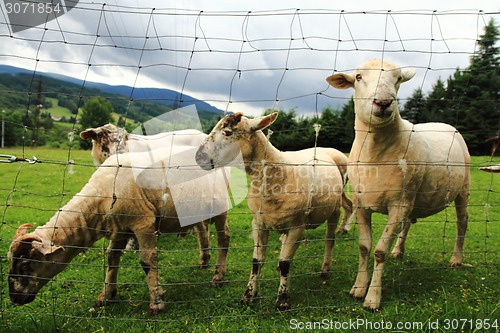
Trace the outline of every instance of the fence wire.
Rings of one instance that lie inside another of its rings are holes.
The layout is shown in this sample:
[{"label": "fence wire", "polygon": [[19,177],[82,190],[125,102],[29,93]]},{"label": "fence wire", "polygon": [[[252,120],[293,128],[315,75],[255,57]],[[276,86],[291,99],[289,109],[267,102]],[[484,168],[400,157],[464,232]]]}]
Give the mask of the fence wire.
[{"label": "fence wire", "polygon": [[[164,232],[159,238],[155,253],[158,258],[159,283],[166,292],[164,313],[154,317],[148,315],[150,301],[144,272],[151,268],[139,261],[143,249],[127,249],[122,256],[118,276],[118,297],[104,307],[95,306],[110,266],[106,253],[111,241],[103,238],[89,246],[66,246],[65,250],[81,252],[39,292],[34,303],[16,307],[9,301],[9,261],[6,255],[18,227],[25,222],[37,227],[62,214],[74,214],[77,221],[88,217],[76,206],[64,206],[75,198],[88,207],[109,193],[98,188],[93,192],[78,193],[96,171],[89,151],[80,151],[75,137],[82,130],[77,122],[67,124],[60,154],[44,149],[30,139],[40,128],[26,125],[21,118],[40,111],[35,104],[37,94],[63,95],[76,101],[73,113],[76,120],[86,100],[96,95],[99,82],[130,87],[125,94],[105,97],[113,103],[126,101],[120,115],[128,121],[139,102],[167,102],[178,108],[200,101],[217,106],[225,115],[240,111],[251,116],[261,115],[264,110],[295,110],[299,115],[320,117],[323,109],[332,106],[339,110],[353,95],[329,88],[324,78],[336,72],[351,72],[363,60],[377,57],[401,62],[402,67],[416,67],[418,75],[406,91],[419,88],[427,92],[436,81],[466,67],[469,59],[477,53],[477,41],[489,19],[498,19],[499,11],[467,10],[385,10],[353,11],[322,9],[293,9],[249,11],[197,10],[81,2],[64,16],[18,33],[13,33],[5,5],[0,7],[0,63],[22,68],[31,76],[24,86],[12,87],[6,82],[0,82],[0,92],[21,98],[25,104],[7,113],[17,112],[22,116],[6,123],[23,137],[20,146],[3,148],[0,162],[2,209],[0,236],[1,257],[0,326],[10,331],[53,330],[70,332],[79,330],[108,331],[147,328],[159,331],[269,331],[294,330],[294,323],[321,322],[330,328],[322,318],[339,322],[354,318],[380,322],[384,315],[393,318],[400,313],[431,324],[427,310],[438,318],[457,319],[469,310],[470,320],[498,318],[498,280],[500,204],[498,175],[478,170],[499,163],[495,155],[474,157],[469,165],[472,179],[468,230],[465,243],[465,266],[472,266],[463,270],[448,267],[456,235],[455,214],[452,206],[433,216],[420,220],[410,229],[404,260],[387,264],[384,279],[382,309],[374,314],[363,311],[362,301],[347,296],[356,276],[359,251],[356,223],[347,234],[337,234],[329,280],[320,279],[325,225],[307,231],[295,256],[290,271],[291,309],[281,312],[274,309],[280,276],[275,271],[282,243],[277,233],[270,233],[258,297],[250,306],[241,305],[240,300],[253,267],[252,216],[246,202],[253,194],[236,198],[242,201],[228,212],[230,239],[226,276],[220,288],[210,288],[219,248],[215,227],[210,225],[210,262],[207,269],[200,269],[202,259],[196,233]],[[61,87],[56,91],[37,91],[39,80],[57,79],[61,75],[72,77],[79,88],[78,94]],[[54,229],[65,228],[77,238],[102,232],[104,226],[98,224],[84,229],[56,223]],[[271,126],[273,135],[298,131],[316,131],[309,147],[316,147],[317,141],[330,127],[303,129],[276,129]],[[373,217],[374,245],[386,224],[387,216],[378,214]],[[140,93],[143,87],[167,88],[178,91],[177,96]],[[147,217],[152,212],[132,211],[126,214],[116,213],[117,218]],[[119,178],[120,165],[112,182],[113,190],[123,179]],[[500,121],[498,103],[492,113],[492,122]],[[93,215],[101,218],[114,213],[111,208]],[[464,30],[452,25],[457,16],[463,21]],[[401,94],[399,100],[402,105],[409,97]],[[380,161],[375,168],[395,162]],[[346,192],[351,198],[354,194],[349,184]],[[286,163],[287,167],[297,167],[301,164]],[[47,134],[57,130],[43,129]],[[296,190],[287,193],[292,198]]]}]

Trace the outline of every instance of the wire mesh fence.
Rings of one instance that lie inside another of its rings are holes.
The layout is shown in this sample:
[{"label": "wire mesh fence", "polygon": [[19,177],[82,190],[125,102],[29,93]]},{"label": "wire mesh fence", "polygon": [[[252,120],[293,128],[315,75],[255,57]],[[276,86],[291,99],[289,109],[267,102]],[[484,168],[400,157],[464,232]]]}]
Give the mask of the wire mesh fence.
[{"label": "wire mesh fence", "polygon": [[[495,156],[473,156],[468,166],[471,173],[469,220],[462,268],[449,267],[456,236],[456,216],[453,204],[432,216],[421,219],[409,230],[403,260],[387,260],[384,271],[381,307],[374,311],[363,310],[363,301],[348,295],[357,277],[359,254],[359,225],[353,221],[350,231],[337,234],[328,279],[322,271],[326,223],[305,232],[286,275],[280,262],[284,240],[279,234],[287,229],[279,225],[269,235],[266,258],[259,264],[255,262],[251,209],[248,204],[253,198],[265,203],[271,192],[252,192],[252,178],[245,177],[245,168],[233,169],[233,180],[251,192],[230,191],[232,208],[226,213],[230,236],[226,272],[221,283],[211,283],[220,267],[216,262],[226,246],[219,238],[222,229],[209,225],[209,256],[201,245],[204,229],[166,229],[154,235],[154,251],[142,236],[150,233],[144,226],[120,231],[138,235],[140,247],[125,250],[120,259],[116,294],[105,294],[116,285],[109,275],[116,264],[107,248],[123,240],[110,230],[116,224],[147,219],[171,225],[174,217],[144,208],[146,199],[132,193],[137,183],[129,180],[127,161],[112,157],[96,170],[89,150],[80,150],[78,134],[84,105],[91,97],[102,96],[115,107],[115,120],[142,133],[148,120],[170,111],[194,104],[203,122],[201,129],[208,133],[220,117],[242,111],[248,116],[260,116],[266,110],[292,110],[303,119],[312,119],[305,128],[281,128],[271,125],[270,140],[282,134],[310,132],[310,148],[329,132],[346,126],[340,123],[313,127],[327,107],[338,111],[351,100],[352,91],[332,90],[324,78],[336,73],[353,72],[358,64],[375,57],[398,63],[404,69],[414,67],[418,74],[402,88],[397,96],[401,106],[410,99],[410,90],[430,91],[439,79],[467,72],[470,59],[478,55],[480,38],[490,19],[498,20],[498,11],[478,10],[379,10],[353,11],[326,9],[206,10],[81,2],[37,26],[16,22],[8,15],[17,8],[3,3],[0,22],[1,60],[0,105],[2,112],[1,196],[3,201],[0,234],[1,259],[0,326],[8,331],[107,331],[152,329],[159,331],[279,331],[311,329],[337,329],[343,331],[400,331],[498,330],[498,274],[500,217],[497,174],[478,170],[498,163]],[[63,235],[64,246],[53,241],[37,249],[60,257],[34,255],[37,237],[12,243],[18,228],[25,222],[39,228],[36,235]],[[33,301],[21,306],[11,304],[12,289],[28,281],[38,291]],[[258,295],[250,304],[240,304],[249,279],[262,264]],[[313,188],[290,188],[284,179],[280,188],[290,202],[280,202],[285,207],[304,194],[310,204]],[[283,274],[289,278],[290,308],[275,310],[276,299]],[[395,174],[383,174],[385,167],[402,161],[381,160],[370,165],[368,178],[391,179]],[[164,310],[152,317],[150,292],[159,286],[164,290]],[[373,248],[386,227],[387,215],[373,214]],[[490,111],[493,131],[500,131],[500,114],[496,98]],[[266,167],[298,169],[304,162],[267,162]],[[492,136],[491,129],[478,129],[459,127],[468,141],[475,133]],[[7,256],[10,246],[32,246],[14,259]],[[262,164],[260,159],[245,160],[248,173]],[[457,126],[461,113],[457,110],[450,118],[450,125]],[[346,194],[353,199],[356,194],[350,182],[346,185]],[[168,164],[152,169],[173,170],[180,166]],[[163,172],[154,184],[164,191]],[[146,253],[157,257],[157,267],[152,266]],[[159,272],[158,280],[150,280],[151,269]],[[18,266],[17,281],[8,273]],[[172,192],[159,191],[161,201]],[[457,101],[457,108],[472,101]],[[188,192],[201,192],[201,184]],[[42,230],[50,219],[50,232]],[[321,160],[313,168],[326,167]],[[443,179],[443,191],[450,179]],[[303,207],[304,213],[314,207]]]}]

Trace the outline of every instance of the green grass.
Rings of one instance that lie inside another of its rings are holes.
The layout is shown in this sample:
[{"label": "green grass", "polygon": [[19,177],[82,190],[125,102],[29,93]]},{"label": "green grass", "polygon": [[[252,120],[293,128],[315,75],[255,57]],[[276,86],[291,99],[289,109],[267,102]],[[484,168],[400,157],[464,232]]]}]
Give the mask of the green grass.
[{"label": "green grass", "polygon": [[52,103],[52,107],[44,109],[43,108],[43,112],[47,112],[51,114],[53,117],[57,117],[61,118],[64,117],[68,119],[73,116],[74,116],[69,109],[65,107],[59,106],[59,102],[58,99],[54,98],[45,98],[48,100]]},{"label": "green grass", "polygon": [[[347,329],[338,331],[382,332],[410,332],[416,329],[396,330],[396,323],[422,323],[424,331],[430,331],[428,324],[439,320],[439,329],[432,332],[475,331],[467,329],[445,329],[446,320],[455,320],[455,324],[462,324],[461,318],[471,321],[500,318],[500,269],[500,218],[499,175],[480,172],[477,167],[488,163],[489,157],[473,157],[470,220],[465,247],[465,262],[473,267],[451,268],[447,266],[453,246],[455,231],[453,206],[437,215],[421,220],[411,228],[403,261],[388,261],[384,274],[383,304],[380,312],[370,312],[362,309],[362,302],[347,296],[356,276],[358,252],[356,227],[347,235],[340,236],[334,250],[334,260],[330,278],[324,282],[319,276],[322,259],[324,226],[308,232],[296,255],[290,274],[292,310],[279,313],[274,307],[279,277],[276,268],[280,245],[278,233],[271,234],[266,265],[263,269],[259,299],[249,306],[240,305],[239,300],[245,288],[252,261],[251,216],[244,202],[230,211],[231,246],[228,259],[227,283],[221,288],[210,288],[213,266],[203,271],[197,268],[198,252],[196,238],[190,234],[185,237],[166,235],[159,239],[161,280],[167,293],[167,306],[165,312],[152,319],[148,314],[149,295],[136,252],[128,252],[123,255],[119,279],[120,298],[112,305],[102,308],[95,308],[95,301],[101,290],[107,262],[104,253],[108,241],[101,240],[83,254],[76,257],[68,267],[41,290],[34,302],[21,307],[12,306],[8,297],[7,275],[8,263],[5,256],[16,228],[22,223],[43,224],[83,186],[95,169],[88,151],[37,148],[4,150],[0,153],[29,157],[33,155],[44,162],[31,165],[26,163],[0,164],[0,192],[2,223],[0,230],[0,313],[0,330],[7,332],[144,332],[147,328],[159,332],[218,332],[222,331],[273,332],[297,331],[299,323],[325,320],[324,324],[366,320],[369,326],[361,325],[355,330]],[[374,238],[381,234],[386,216],[374,215]],[[392,329],[375,329],[382,323],[395,325]],[[217,242],[212,234],[210,243],[215,247]],[[66,164],[70,158],[75,164],[71,168]],[[212,251],[211,263],[215,262],[216,252]]]},{"label": "green grass", "polygon": [[[43,112],[51,113],[51,116],[60,118],[64,117],[69,120],[71,117],[75,116],[70,109],[63,107],[59,106],[59,101],[55,98],[46,98],[52,102],[52,107],[44,109],[43,108]],[[113,123],[117,123],[120,117],[120,114],[116,113],[117,112],[112,112]],[[57,123],[63,127],[68,127],[70,128],[74,125],[69,123],[63,123],[59,122]],[[78,112],[78,120],[80,117],[82,112]],[[129,120],[134,126],[136,123],[129,119]]]}]

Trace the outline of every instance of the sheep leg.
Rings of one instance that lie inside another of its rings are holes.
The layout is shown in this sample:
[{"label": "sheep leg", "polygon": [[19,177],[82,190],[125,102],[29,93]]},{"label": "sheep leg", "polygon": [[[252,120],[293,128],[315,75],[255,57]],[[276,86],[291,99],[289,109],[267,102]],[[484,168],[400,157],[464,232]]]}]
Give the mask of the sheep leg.
[{"label": "sheep leg", "polygon": [[391,253],[391,256],[397,259],[402,259],[404,254],[405,248],[405,243],[411,224],[415,224],[416,223],[416,219],[412,219],[411,218],[410,223],[404,223],[402,227],[402,231],[399,233],[396,244]]},{"label": "sheep leg", "polygon": [[468,183],[467,186],[464,190],[459,193],[455,200],[455,204],[457,219],[456,223],[457,227],[457,234],[453,254],[449,262],[451,267],[461,266],[463,261],[463,251],[465,236],[467,230],[468,220],[468,208],[469,194]]},{"label": "sheep leg", "polygon": [[339,228],[336,233],[339,234],[346,234],[351,229],[351,225],[350,225],[352,221],[351,217],[353,212],[352,203],[352,202],[347,196],[344,191],[342,194],[342,205],[344,212],[342,222]]},{"label": "sheep leg", "polygon": [[[165,308],[164,297],[164,292],[159,282],[157,248],[157,233],[151,230],[143,231],[136,231],[136,233],[140,248],[140,256],[141,264],[145,273],[148,287],[150,294],[150,300],[149,311],[150,315],[156,315]],[[140,226],[140,223],[136,224]]]},{"label": "sheep leg", "polygon": [[[280,282],[276,304],[276,308],[281,311],[288,310],[290,307],[288,285],[288,277],[292,260],[304,234],[304,227],[297,227],[295,228],[291,228],[282,240],[281,252],[279,258],[279,264],[278,266],[280,274]],[[335,225],[332,233],[334,234],[336,225]],[[337,221],[338,223],[338,216]]]},{"label": "sheep leg", "polygon": [[321,274],[321,278],[325,279],[328,278],[330,270],[332,260],[332,256],[333,248],[335,244],[335,236],[336,232],[335,231],[339,221],[340,214],[340,210],[338,207],[333,213],[327,220],[327,226],[325,236],[325,251]]},{"label": "sheep leg", "polygon": [[127,244],[128,239],[126,237],[125,239],[111,240],[107,250],[108,264],[103,291],[101,293],[98,298],[96,306],[105,306],[113,299],[117,296],[117,277],[121,254],[122,256],[123,251]]},{"label": "sheep leg", "polygon": [[200,260],[198,263],[199,268],[207,268],[209,265],[210,255],[209,246],[210,248],[209,240],[209,236],[208,223],[204,221],[195,224],[193,228],[198,241],[199,248],[200,252]]},{"label": "sheep leg", "polygon": [[369,268],[369,255],[371,251],[372,244],[371,223],[371,213],[366,210],[361,208],[357,208],[356,215],[358,223],[359,243],[359,252],[360,250],[359,258],[358,271],[355,283],[350,291],[350,295],[357,298],[364,298],[366,294],[370,282],[370,278],[368,270]]},{"label": "sheep leg", "polygon": [[387,255],[398,233],[405,229],[409,229],[404,224],[409,224],[409,220],[405,215],[408,211],[396,208],[389,212],[388,222],[375,248],[374,255],[374,267],[371,281],[364,303],[364,307],[373,310],[377,310],[380,306],[382,291],[382,281],[383,269]]},{"label": "sheep leg", "polygon": [[264,229],[260,226],[256,224],[254,219],[252,224],[254,244],[253,261],[252,268],[248,284],[240,302],[244,304],[248,304],[257,296],[258,290],[258,284],[260,273],[265,261],[266,252],[269,234],[269,230]]},{"label": "sheep leg", "polygon": [[230,237],[227,222],[227,212],[224,213],[215,217],[214,216],[217,235],[218,248],[217,251],[217,263],[215,269],[214,276],[212,280],[212,286],[221,286],[224,278],[227,267],[227,253],[228,253]]}]

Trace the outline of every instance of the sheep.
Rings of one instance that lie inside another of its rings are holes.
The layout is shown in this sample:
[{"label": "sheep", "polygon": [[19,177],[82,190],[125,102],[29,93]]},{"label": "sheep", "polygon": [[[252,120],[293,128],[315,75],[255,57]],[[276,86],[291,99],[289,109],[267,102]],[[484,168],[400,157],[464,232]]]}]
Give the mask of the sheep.
[{"label": "sheep", "polygon": [[[173,147],[184,146],[199,146],[203,141],[207,135],[195,129],[188,129],[169,132],[165,132],[152,135],[146,135],[130,134],[124,129],[112,124],[108,124],[95,128],[88,128],[80,133],[81,138],[87,140],[92,140],[92,146],[91,155],[94,161],[94,165],[98,167],[108,158],[118,153],[130,152],[140,152],[151,151],[158,148],[164,149]],[[208,225],[200,223],[195,225],[194,232],[196,233],[202,254],[202,258],[199,263],[200,268],[208,267],[209,257],[209,234]],[[134,250],[138,248],[137,240],[132,236],[126,246],[126,250]],[[230,175],[230,170],[225,171]]]},{"label": "sheep", "polygon": [[[117,295],[117,273],[121,254],[131,233],[136,236],[139,243],[141,264],[145,272],[150,295],[150,313],[155,316],[166,307],[163,300],[164,292],[159,283],[157,257],[157,236],[161,233],[187,232],[193,225],[181,224],[181,217],[174,195],[184,194],[182,199],[191,201],[181,202],[194,211],[213,212],[219,214],[210,219],[216,224],[218,232],[218,257],[212,284],[220,284],[226,271],[226,257],[229,245],[229,233],[226,222],[227,212],[227,195],[223,168],[212,174],[208,174],[195,165],[194,156],[196,148],[155,150],[155,159],[151,162],[149,153],[131,153],[117,154],[116,158],[108,159],[96,170],[82,190],[76,195],[45,224],[28,233],[29,225],[21,225],[15,235],[7,256],[10,263],[8,278],[10,298],[14,304],[23,305],[34,300],[38,292],[50,279],[63,270],[78,253],[82,252],[104,236],[110,240],[107,252],[108,266],[103,290],[98,298],[97,305],[105,305]],[[176,164],[175,159],[169,157],[178,154],[189,153],[190,164]],[[189,177],[193,172],[201,173],[194,181],[182,182],[183,176]],[[168,178],[169,172],[173,172],[172,178]]]},{"label": "sheep", "polygon": [[112,124],[107,124],[96,128],[88,128],[80,133],[81,138],[87,140],[92,140],[93,145],[91,153],[94,161],[94,165],[99,166],[109,157],[117,153],[149,151],[159,148],[166,148],[174,146],[198,146],[203,142],[207,135],[195,129],[188,129],[161,133],[153,135],[140,135],[127,133],[125,129],[116,126]]},{"label": "sheep", "polygon": [[[394,257],[401,257],[404,252],[404,243],[410,227],[417,219],[433,215],[444,209],[454,200],[457,217],[456,225],[457,229],[456,241],[450,262],[450,266],[461,266],[463,259],[463,249],[468,220],[468,207],[470,180],[469,169],[470,157],[465,141],[456,129],[449,125],[440,123],[413,124],[401,118],[397,103],[397,92],[401,83],[408,81],[415,75],[415,69],[403,69],[384,61],[375,59],[362,64],[351,74],[337,73],[327,77],[327,81],[332,87],[340,89],[354,88],[355,120],[355,137],[349,157],[348,172],[353,189],[353,205],[358,223],[360,251],[358,273],[355,283],[349,294],[357,298],[364,298],[364,307],[373,310],[379,309],[381,301],[383,268],[391,245],[399,232],[399,237],[392,253]],[[372,246],[371,225],[371,216],[374,212],[389,215],[386,227],[374,250],[374,264],[373,275],[370,283],[368,264]]]},{"label": "sheep", "polygon": [[249,281],[241,300],[242,304],[248,304],[257,297],[258,289],[258,281],[265,259],[269,230],[273,229],[282,234],[280,238],[282,244],[278,267],[280,274],[280,282],[276,304],[277,310],[285,310],[290,308],[288,284],[288,277],[292,260],[306,229],[315,228],[327,220],[327,227],[325,239],[325,252],[322,267],[322,276],[328,275],[332,258],[332,251],[335,240],[335,231],[339,218],[344,186],[343,178],[335,162],[337,151],[329,148],[314,148],[293,152],[280,152],[268,141],[262,130],[274,122],[278,113],[252,119],[245,118],[241,112],[226,116],[218,122],[196,154],[196,161],[202,168],[207,170],[226,165],[231,162],[240,151],[246,172],[250,179],[250,188],[248,198],[248,206],[253,214],[252,233],[254,243],[253,262]]}]

